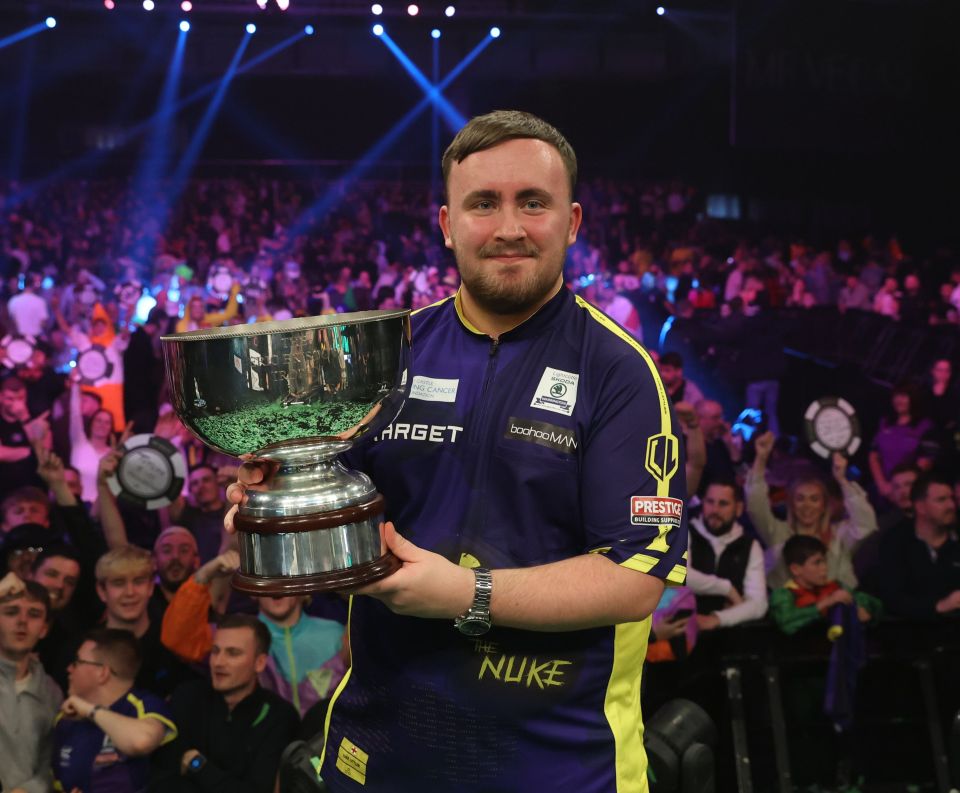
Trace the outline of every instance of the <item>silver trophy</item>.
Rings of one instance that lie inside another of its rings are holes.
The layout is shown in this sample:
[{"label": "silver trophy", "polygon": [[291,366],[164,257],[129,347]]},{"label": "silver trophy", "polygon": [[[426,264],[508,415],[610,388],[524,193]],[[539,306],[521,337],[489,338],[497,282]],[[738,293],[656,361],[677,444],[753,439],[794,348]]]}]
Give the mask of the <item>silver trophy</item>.
[{"label": "silver trophy", "polygon": [[382,548],[379,527],[384,511],[384,500],[366,474],[349,470],[336,458],[362,437],[374,435],[396,418],[409,391],[410,323],[408,311],[370,311],[193,331],[161,337],[173,408],[189,430],[210,447],[238,457],[269,462],[271,472],[262,488],[250,489],[235,519],[241,564],[232,586],[249,594],[281,596],[311,592],[351,589],[390,575],[401,563]]}]

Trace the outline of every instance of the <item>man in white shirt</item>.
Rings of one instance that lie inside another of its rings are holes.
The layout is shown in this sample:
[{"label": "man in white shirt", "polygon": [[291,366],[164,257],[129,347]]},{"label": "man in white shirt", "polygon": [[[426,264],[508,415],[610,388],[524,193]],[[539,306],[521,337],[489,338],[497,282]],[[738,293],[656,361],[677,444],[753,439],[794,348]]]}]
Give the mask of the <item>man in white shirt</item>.
[{"label": "man in white shirt", "polygon": [[46,301],[36,293],[37,285],[36,275],[27,274],[24,289],[8,301],[7,310],[13,320],[18,334],[26,336],[38,337],[42,335],[50,316]]},{"label": "man in white shirt", "polygon": [[705,630],[730,627],[763,617],[767,610],[766,580],[763,553],[759,543],[747,535],[738,520],[744,509],[743,496],[739,486],[732,480],[717,480],[709,485],[704,495],[702,514],[690,519],[688,572],[687,585],[696,593],[698,629]]}]

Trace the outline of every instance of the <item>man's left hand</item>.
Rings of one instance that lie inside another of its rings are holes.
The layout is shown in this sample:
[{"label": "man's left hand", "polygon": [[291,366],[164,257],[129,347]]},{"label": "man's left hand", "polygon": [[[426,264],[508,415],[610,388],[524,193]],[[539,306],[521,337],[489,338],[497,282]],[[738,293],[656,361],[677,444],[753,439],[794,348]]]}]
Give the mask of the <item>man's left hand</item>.
[{"label": "man's left hand", "polygon": [[187,771],[188,765],[192,759],[201,753],[196,749],[189,749],[182,755],[180,767],[180,771],[181,775],[186,775]]},{"label": "man's left hand", "polygon": [[703,615],[699,614],[696,617],[697,625],[699,630],[704,631],[714,630],[720,626],[720,619],[714,614]]},{"label": "man's left hand", "polygon": [[473,602],[476,577],[469,568],[460,567],[440,555],[420,548],[397,533],[393,524],[388,522],[383,525],[383,537],[387,547],[402,563],[401,569],[381,580],[356,590],[352,594],[368,595],[382,601],[392,611],[398,614],[426,618],[444,618],[453,619],[465,612]]}]

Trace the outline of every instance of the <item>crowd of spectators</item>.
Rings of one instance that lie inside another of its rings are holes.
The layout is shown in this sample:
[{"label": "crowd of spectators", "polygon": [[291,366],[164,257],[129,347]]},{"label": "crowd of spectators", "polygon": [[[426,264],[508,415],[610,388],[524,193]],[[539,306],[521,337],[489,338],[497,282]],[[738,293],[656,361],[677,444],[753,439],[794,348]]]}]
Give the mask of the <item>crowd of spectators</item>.
[{"label": "crowd of spectators", "polygon": [[[314,183],[254,178],[193,181],[171,213],[158,213],[160,194],[109,181],[59,184],[19,204],[0,224],[2,263],[0,421],[0,765],[4,790],[48,791],[55,777],[64,790],[90,791],[109,777],[112,790],[271,791],[284,747],[300,732],[313,733],[349,663],[344,602],[337,597],[248,599],[230,593],[229,577],[239,564],[235,546],[222,527],[226,485],[235,479],[237,461],[216,454],[189,436],[167,404],[159,344],[163,333],[343,311],[421,307],[456,293],[459,276],[434,224],[439,204],[425,185]],[[566,262],[566,285],[608,312],[653,353],[686,437],[691,517],[688,585],[668,592],[654,619],[650,661],[682,660],[706,634],[769,617],[787,634],[844,622],[873,623],[883,614],[934,622],[960,614],[960,544],[957,539],[957,428],[960,406],[953,360],[931,360],[927,381],[899,385],[870,448],[868,472],[854,482],[845,456],[834,454],[829,470],[778,441],[778,387],[785,368],[775,313],[782,307],[872,311],[902,323],[956,325],[960,316],[960,270],[939,257],[916,261],[893,239],[840,240],[828,249],[789,238],[748,240],[702,213],[702,198],[685,184],[627,184],[598,180],[579,188],[586,223]],[[131,432],[154,432],[180,447],[190,466],[184,493],[166,508],[150,511],[118,501],[107,484]],[[742,405],[763,409],[768,433],[735,431],[718,394],[733,387]],[[706,336],[718,351],[713,381],[695,382],[683,369]],[[90,350],[103,357],[100,376],[92,379],[76,361]],[[0,184],[0,207],[16,187]]]}]

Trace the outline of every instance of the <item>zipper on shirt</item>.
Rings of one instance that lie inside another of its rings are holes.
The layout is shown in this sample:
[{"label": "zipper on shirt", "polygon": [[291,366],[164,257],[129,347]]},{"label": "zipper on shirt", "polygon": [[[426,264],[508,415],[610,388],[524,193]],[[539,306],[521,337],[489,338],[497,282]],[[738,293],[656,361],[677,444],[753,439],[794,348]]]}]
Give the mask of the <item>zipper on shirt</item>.
[{"label": "zipper on shirt", "polygon": [[291,685],[293,704],[297,711],[300,712],[300,700],[298,686],[298,675],[292,640],[292,632],[290,628],[285,626],[283,629],[286,648],[290,665]]},{"label": "zipper on shirt", "polygon": [[485,398],[495,376],[496,368],[496,360],[500,342],[498,338],[491,342],[486,368],[479,398],[479,409],[474,420],[469,439],[471,443],[477,443],[483,434],[482,430],[486,423],[489,411],[488,404]]}]

